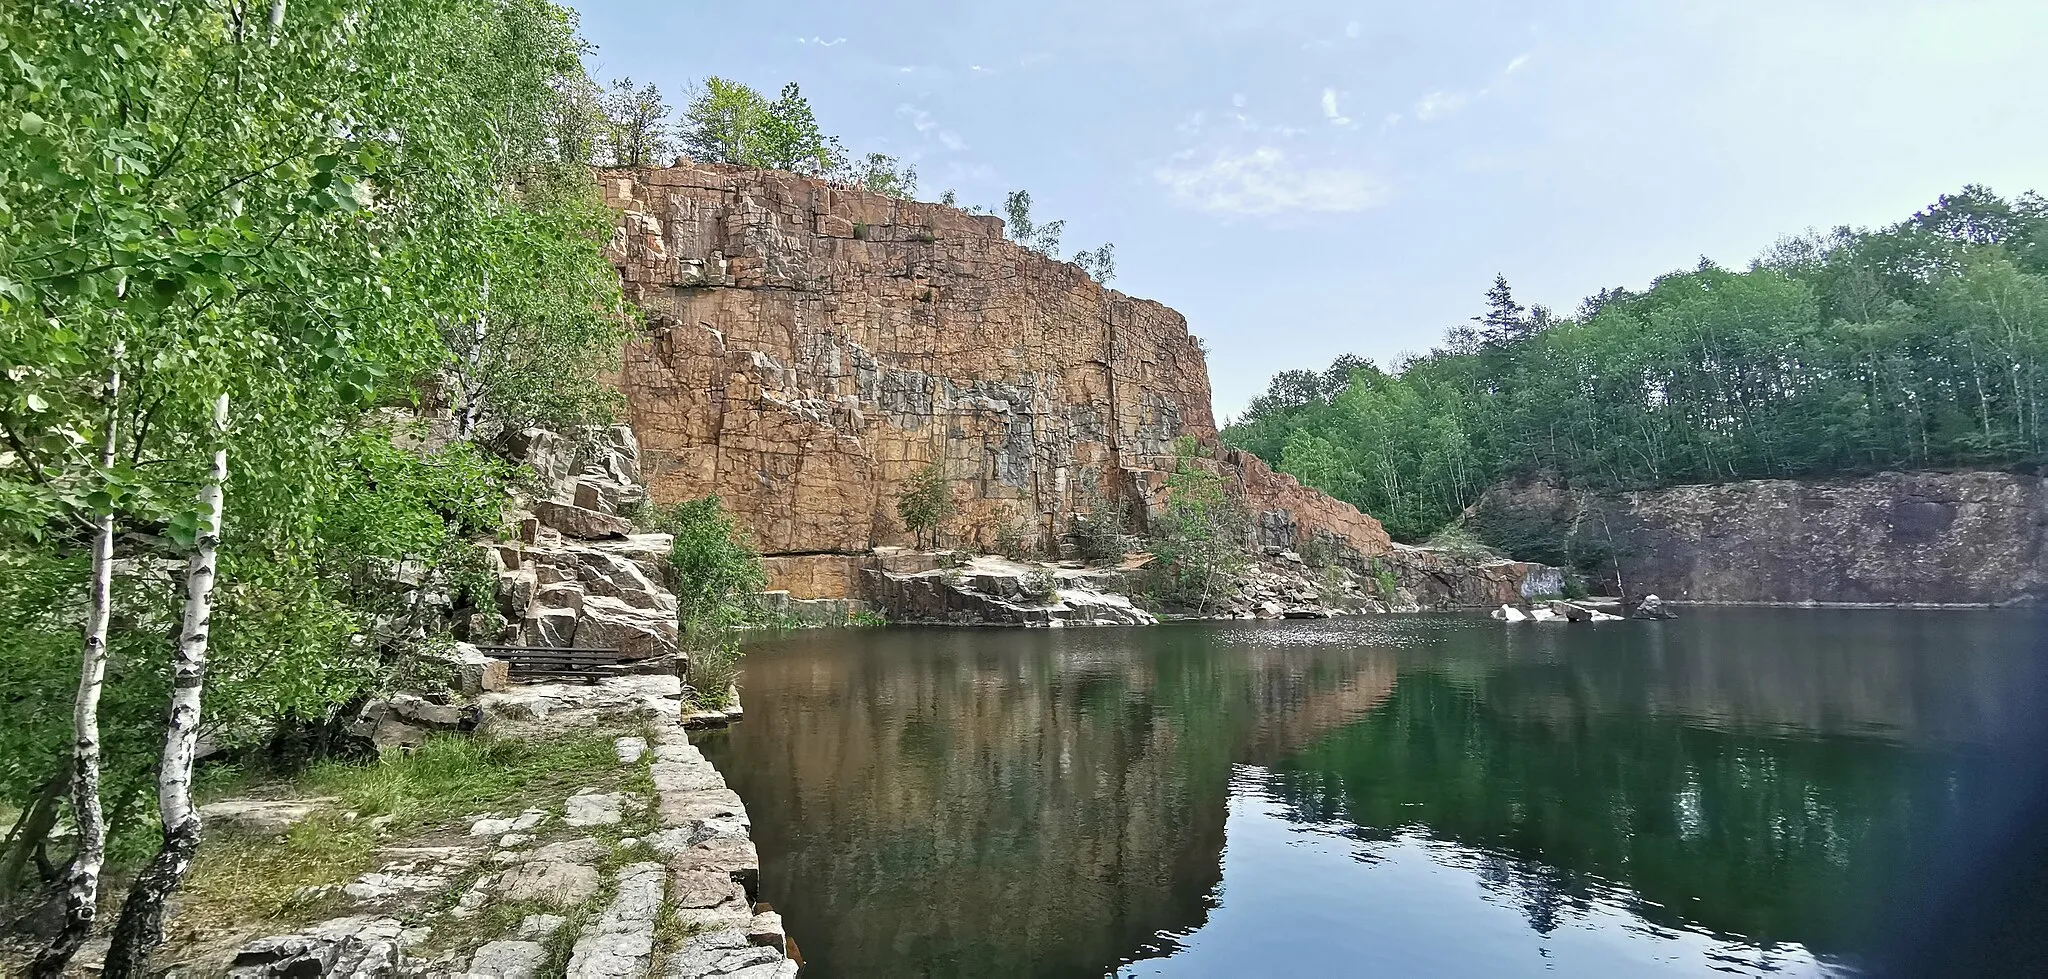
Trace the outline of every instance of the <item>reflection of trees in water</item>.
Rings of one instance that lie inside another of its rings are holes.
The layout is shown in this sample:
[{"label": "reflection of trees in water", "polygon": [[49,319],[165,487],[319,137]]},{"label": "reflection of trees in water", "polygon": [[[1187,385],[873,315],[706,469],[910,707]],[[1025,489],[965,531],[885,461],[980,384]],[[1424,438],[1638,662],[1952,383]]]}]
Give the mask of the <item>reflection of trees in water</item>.
[{"label": "reflection of trees in water", "polygon": [[1527,702],[1497,681],[1475,687],[1433,671],[1407,672],[1381,710],[1278,766],[1268,786],[1295,819],[1313,823],[1351,822],[1368,848],[1414,834],[1480,851],[1475,873],[1491,889],[1522,908],[1533,929],[1548,934],[1564,916],[1586,914],[1594,901],[1622,900],[1629,912],[1660,925],[1697,927],[1763,942],[1790,941],[1830,953],[1864,945],[1856,933],[1894,867],[1970,798],[1980,771],[1894,744],[1866,739],[1801,739],[1681,726],[1668,716],[1631,712],[1559,714],[1539,684]]},{"label": "reflection of trees in water", "polygon": [[1545,935],[1601,908],[1618,908],[1650,922],[1838,952],[1864,946],[1854,925],[1893,866],[1917,856],[1928,834],[1977,796],[1984,773],[1955,755],[1875,739],[1870,732],[1947,742],[1977,740],[2020,711],[2042,662],[1998,641],[1995,619],[1874,613],[1748,612],[1600,629],[1508,629],[1487,621],[1380,619],[1263,629],[1189,627],[1060,634],[972,631],[813,634],[749,659],[746,723],[708,746],[753,811],[768,898],[782,908],[819,975],[1099,975],[1123,960],[1164,952],[1207,920],[1217,890],[1233,764],[1270,768],[1263,785],[1292,815],[1357,839],[1361,858],[1407,838],[1473,870],[1492,894]]}]

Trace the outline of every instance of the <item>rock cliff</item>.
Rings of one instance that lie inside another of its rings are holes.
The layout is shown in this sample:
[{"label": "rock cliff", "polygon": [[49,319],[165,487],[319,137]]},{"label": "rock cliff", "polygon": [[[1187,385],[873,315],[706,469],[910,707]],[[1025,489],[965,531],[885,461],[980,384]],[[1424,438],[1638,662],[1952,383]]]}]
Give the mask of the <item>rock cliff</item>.
[{"label": "rock cliff", "polygon": [[[910,543],[896,510],[904,480],[933,461],[945,465],[959,508],[940,534],[945,544],[990,548],[1003,533],[1041,541],[1065,531],[1066,515],[1109,499],[1140,513],[1158,502],[1171,441],[1185,434],[1213,445],[1216,433],[1203,351],[1180,315],[1161,304],[1103,288],[1073,265],[1053,261],[1006,240],[1000,220],[934,204],[903,201],[788,173],[686,163],[667,168],[601,172],[604,199],[620,216],[610,251],[630,299],[646,313],[647,331],[626,353],[621,378],[650,493],[659,502],[718,494],[750,529],[767,558],[772,586],[803,599],[855,595],[876,546]],[[1218,451],[1216,462],[1243,488],[1261,546],[1286,549],[1319,541],[1344,556],[1364,561],[1389,552],[1390,542],[1377,520],[1273,471],[1249,455]]]},{"label": "rock cliff", "polygon": [[1708,603],[2033,604],[2048,601],[2048,478],[1996,472],[1891,472],[1862,478],[1822,481],[1767,480],[1687,486],[1607,496],[1571,492],[1541,483],[1491,490],[1470,513],[1472,527],[1491,542],[1540,559],[1576,563],[1592,586],[1612,592],[1617,570],[1629,595]]}]

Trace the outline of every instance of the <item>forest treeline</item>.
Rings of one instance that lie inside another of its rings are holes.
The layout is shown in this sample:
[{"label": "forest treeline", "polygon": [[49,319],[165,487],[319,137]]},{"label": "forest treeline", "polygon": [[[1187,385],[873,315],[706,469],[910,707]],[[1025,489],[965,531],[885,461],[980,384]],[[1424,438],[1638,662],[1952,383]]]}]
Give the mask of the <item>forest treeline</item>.
[{"label": "forest treeline", "polygon": [[1497,278],[1481,315],[1450,332],[1441,346],[1385,370],[1357,356],[1339,357],[1326,371],[1283,371],[1224,433],[1224,440],[1381,519],[1398,539],[1422,540],[1453,520],[1491,483],[1541,476],[1595,491],[1753,478],[1830,476],[1892,468],[2039,467],[2048,452],[2048,202],[2033,192],[2009,200],[1972,185],[1889,227],[1789,237],[1741,271],[1702,263],[1661,277],[1644,290],[1602,289],[1568,316],[1518,303],[1504,278]]}]

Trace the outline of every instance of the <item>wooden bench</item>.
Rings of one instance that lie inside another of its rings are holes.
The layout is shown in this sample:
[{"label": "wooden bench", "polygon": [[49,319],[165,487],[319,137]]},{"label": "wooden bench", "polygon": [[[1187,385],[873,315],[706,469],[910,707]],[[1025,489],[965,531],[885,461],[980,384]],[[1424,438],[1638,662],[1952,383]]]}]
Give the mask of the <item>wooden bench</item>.
[{"label": "wooden bench", "polygon": [[600,678],[599,668],[617,665],[624,661],[617,648],[508,646],[478,645],[478,649],[487,655],[507,661],[511,678],[517,680],[530,680],[540,678],[571,678],[593,683]]}]

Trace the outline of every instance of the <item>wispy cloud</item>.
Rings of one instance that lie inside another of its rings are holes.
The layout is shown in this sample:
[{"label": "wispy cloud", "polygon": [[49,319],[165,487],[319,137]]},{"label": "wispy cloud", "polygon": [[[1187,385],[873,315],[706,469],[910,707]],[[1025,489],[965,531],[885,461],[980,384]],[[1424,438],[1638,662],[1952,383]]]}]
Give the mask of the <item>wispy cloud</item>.
[{"label": "wispy cloud", "polygon": [[1344,29],[1344,33],[1347,38],[1355,39],[1361,36],[1362,30],[1362,24],[1357,20],[1351,20],[1346,23]]},{"label": "wispy cloud", "polygon": [[1515,56],[1509,61],[1504,70],[1503,74],[1513,74],[1528,63],[1530,55],[1526,53]]},{"label": "wispy cloud", "polygon": [[896,108],[896,115],[909,122],[916,132],[935,140],[947,150],[956,151],[964,149],[966,144],[958,135],[941,125],[930,112],[908,103],[902,103]]},{"label": "wispy cloud", "polygon": [[1418,100],[1413,107],[1413,115],[1419,121],[1428,122],[1451,114],[1462,108],[1470,101],[1468,97],[1459,93],[1439,90],[1427,93]]},{"label": "wispy cloud", "polygon": [[1349,125],[1351,120],[1340,112],[1339,105],[1339,93],[1333,88],[1326,88],[1322,91],[1320,103],[1324,116],[1335,125],[1344,126]]},{"label": "wispy cloud", "polygon": [[1248,101],[1247,96],[1242,93],[1236,93],[1232,95],[1231,100],[1233,106],[1241,108],[1247,105]]},{"label": "wispy cloud", "polygon": [[800,37],[796,38],[797,43],[807,45],[815,45],[823,47],[833,47],[847,42],[846,37],[838,37],[828,40],[822,39],[816,35],[808,38]]},{"label": "wispy cloud", "polygon": [[1263,146],[1247,151],[1222,150],[1198,163],[1192,154],[1183,154],[1174,165],[1158,167],[1153,176],[1177,204],[1219,213],[1256,216],[1268,216],[1295,213],[1341,213],[1361,211],[1384,204],[1390,194],[1385,183],[1373,174],[1356,169],[1299,165],[1278,147]]}]

